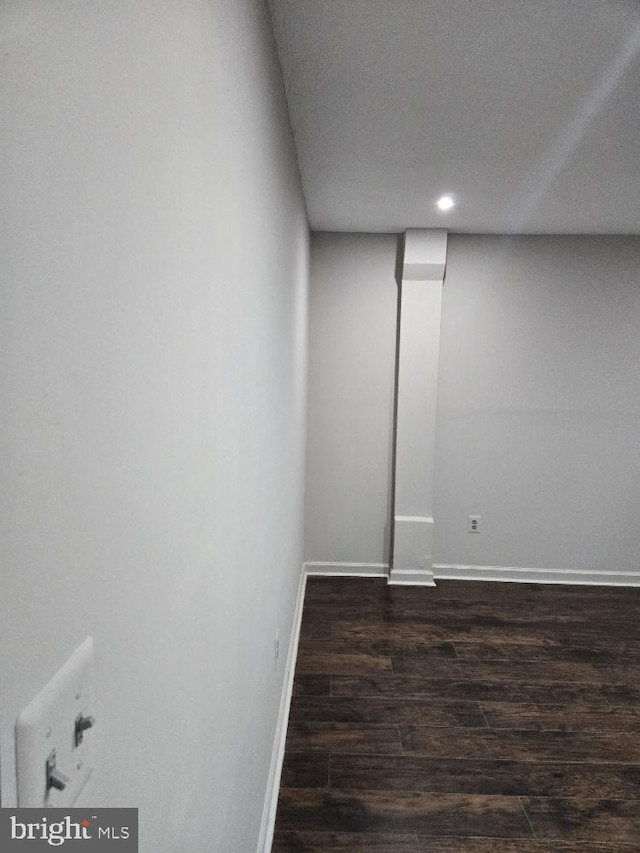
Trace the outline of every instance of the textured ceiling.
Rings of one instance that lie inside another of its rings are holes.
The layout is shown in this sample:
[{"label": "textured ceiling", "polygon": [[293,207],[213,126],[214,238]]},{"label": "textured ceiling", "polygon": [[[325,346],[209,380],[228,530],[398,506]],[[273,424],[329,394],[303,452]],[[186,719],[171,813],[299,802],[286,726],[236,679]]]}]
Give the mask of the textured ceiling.
[{"label": "textured ceiling", "polygon": [[[635,0],[269,0],[311,224],[314,229],[360,231],[399,231],[411,227],[440,227],[469,232],[640,233],[640,2]],[[445,215],[434,204],[443,192],[456,193],[458,205]]]}]

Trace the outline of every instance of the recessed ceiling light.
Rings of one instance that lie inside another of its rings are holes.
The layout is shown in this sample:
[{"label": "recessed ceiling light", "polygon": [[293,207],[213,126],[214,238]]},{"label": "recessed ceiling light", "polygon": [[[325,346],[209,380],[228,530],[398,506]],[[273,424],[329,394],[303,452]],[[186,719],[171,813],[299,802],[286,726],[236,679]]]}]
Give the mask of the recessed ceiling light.
[{"label": "recessed ceiling light", "polygon": [[438,199],[437,204],[438,208],[443,211],[446,211],[450,209],[455,205],[455,201],[453,196],[449,194],[445,194]]}]

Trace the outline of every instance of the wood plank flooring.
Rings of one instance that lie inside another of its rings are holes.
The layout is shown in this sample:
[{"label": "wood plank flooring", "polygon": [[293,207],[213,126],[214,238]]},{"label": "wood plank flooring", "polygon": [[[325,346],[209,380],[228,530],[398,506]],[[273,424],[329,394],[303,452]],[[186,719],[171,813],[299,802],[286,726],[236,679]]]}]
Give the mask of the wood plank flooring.
[{"label": "wood plank flooring", "polygon": [[389,587],[380,579],[310,578],[307,587],[272,853],[620,853],[640,853],[640,589],[442,581],[434,588]]}]

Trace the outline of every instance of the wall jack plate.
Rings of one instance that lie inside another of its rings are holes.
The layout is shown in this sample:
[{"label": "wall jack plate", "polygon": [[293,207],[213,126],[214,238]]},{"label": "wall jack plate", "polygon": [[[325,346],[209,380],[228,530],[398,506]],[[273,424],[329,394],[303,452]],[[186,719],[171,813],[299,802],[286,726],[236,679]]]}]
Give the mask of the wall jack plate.
[{"label": "wall jack plate", "polygon": [[468,515],[468,524],[467,529],[468,533],[480,533],[480,528],[481,516],[477,515]]},{"label": "wall jack plate", "polygon": [[19,807],[45,808],[70,808],[76,800],[93,769],[94,677],[93,638],[88,637],[41,691],[20,714],[16,723],[16,746],[18,803]]}]

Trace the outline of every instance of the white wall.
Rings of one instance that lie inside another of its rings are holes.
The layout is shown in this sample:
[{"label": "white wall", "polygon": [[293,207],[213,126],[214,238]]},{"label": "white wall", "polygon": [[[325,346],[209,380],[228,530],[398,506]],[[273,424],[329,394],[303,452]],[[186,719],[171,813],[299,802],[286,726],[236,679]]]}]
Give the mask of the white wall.
[{"label": "white wall", "polygon": [[[2,707],[0,729],[2,804],[15,804],[13,724],[17,715],[88,633],[95,637],[98,675],[97,769],[79,804],[140,807],[142,852],[255,851],[301,562],[306,372],[307,224],[271,31],[260,2],[252,0],[106,0],[101,2],[6,0],[1,9],[2,184],[3,306],[0,336],[2,375],[3,547],[0,613]],[[274,672],[273,641],[277,627],[282,640],[280,669]]]},{"label": "white wall", "polygon": [[[633,237],[529,237],[450,236],[443,309],[436,488],[437,549],[441,562],[452,563],[589,570],[639,571],[640,530],[637,524],[640,484],[640,239]],[[482,534],[466,535],[466,515],[481,514]]]},{"label": "white wall", "polygon": [[395,275],[397,239],[392,235],[365,235],[317,233],[312,236],[309,344],[309,398],[305,554],[306,561],[389,562],[391,466],[397,290]]},{"label": "white wall", "polygon": [[[640,237],[522,237],[450,235],[443,302],[436,452],[436,563],[638,572],[640,529],[636,523],[640,474]],[[312,357],[310,417],[316,420],[320,389],[344,374],[349,388],[364,388],[377,403],[364,419],[359,399],[312,425],[308,459],[307,554],[317,561],[339,559],[346,562],[379,558],[381,535],[388,522],[390,441],[367,442],[343,427],[351,419],[366,422],[368,434],[388,437],[393,401],[389,382],[395,329],[394,239],[384,235],[326,235],[312,244]],[[351,353],[352,341],[367,339],[372,356],[358,360]],[[482,533],[474,536],[465,532],[468,514],[482,515]],[[329,448],[336,448],[341,464],[331,463]],[[361,524],[348,524],[356,505]],[[351,317],[350,324],[335,325],[339,316]],[[344,518],[352,539],[339,525]],[[364,297],[368,281],[370,305]]]}]

